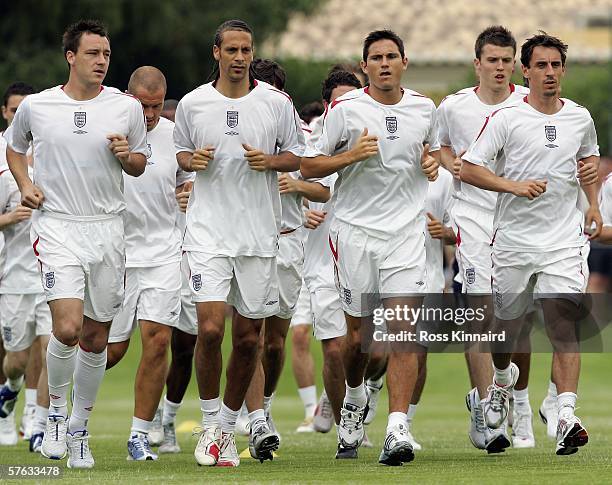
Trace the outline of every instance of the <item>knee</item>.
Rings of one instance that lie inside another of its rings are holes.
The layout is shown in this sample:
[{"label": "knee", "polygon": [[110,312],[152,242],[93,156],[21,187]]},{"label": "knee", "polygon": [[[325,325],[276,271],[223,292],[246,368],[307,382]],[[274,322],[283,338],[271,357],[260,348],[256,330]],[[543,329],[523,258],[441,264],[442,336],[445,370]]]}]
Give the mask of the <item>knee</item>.
[{"label": "knee", "polygon": [[247,334],[243,334],[234,338],[233,343],[233,351],[238,355],[251,358],[257,355],[258,337],[257,333],[249,333]]},{"label": "knee", "polygon": [[53,336],[59,341],[63,344],[71,347],[76,345],[79,341],[80,327],[75,323],[67,322],[63,322],[57,326],[53,331]]},{"label": "knee", "polygon": [[205,347],[214,349],[215,348],[220,348],[223,339],[224,331],[223,327],[212,321],[206,320],[199,324],[198,341],[202,343]]},{"label": "knee", "polygon": [[335,365],[342,361],[343,352],[341,346],[339,342],[332,341],[325,344],[323,348],[323,352],[326,365],[331,364]]},{"label": "knee", "polygon": [[145,337],[144,342],[143,355],[145,355],[152,360],[156,361],[161,360],[166,356],[167,350],[170,344],[171,334],[171,327],[165,327],[149,333]]},{"label": "knee", "polygon": [[282,355],[284,351],[285,345],[284,339],[280,338],[275,338],[266,343],[265,350],[267,358],[272,359],[279,359]]},{"label": "knee", "polygon": [[[292,339],[293,347],[296,352],[308,352],[309,348],[309,336],[308,331],[298,330],[297,332],[294,328]],[[301,325],[300,327],[304,326],[305,327],[309,327],[305,325]]]},{"label": "knee", "polygon": [[127,351],[129,345],[129,341],[123,342],[113,343],[109,344],[107,348],[107,360],[106,369],[109,369],[115,366],[123,357]]},{"label": "knee", "polygon": [[[28,360],[28,351],[20,351],[18,352],[7,352],[4,361],[4,369],[6,376],[12,379],[17,378],[25,373],[26,368]],[[0,361],[0,365],[2,365],[2,361]]]}]

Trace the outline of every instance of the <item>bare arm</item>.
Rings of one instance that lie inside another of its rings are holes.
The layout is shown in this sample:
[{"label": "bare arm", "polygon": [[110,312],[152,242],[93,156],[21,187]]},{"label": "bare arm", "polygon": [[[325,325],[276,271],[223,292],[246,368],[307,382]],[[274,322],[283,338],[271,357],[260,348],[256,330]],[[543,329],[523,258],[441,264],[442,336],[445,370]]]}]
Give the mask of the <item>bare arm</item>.
[{"label": "bare arm", "polygon": [[327,202],[330,197],[330,189],[317,182],[311,182],[302,180],[298,180],[285,173],[279,175],[279,192],[282,194],[297,193],[314,202]]},{"label": "bare arm", "polygon": [[345,152],[331,156],[320,155],[315,157],[304,157],[301,159],[300,170],[305,178],[318,178],[327,176],[340,170],[354,163],[365,160],[377,154],[378,150],[377,137],[372,135],[368,135],[368,131],[366,127],[357,142],[353,148]]},{"label": "bare arm", "polygon": [[[599,208],[597,188],[595,184],[591,184],[587,185],[583,185],[582,188],[589,202],[589,208],[585,215],[585,233],[589,234],[589,239],[595,239],[599,237],[602,232],[603,220]],[[595,229],[591,229],[593,222],[595,225]]]},{"label": "bare arm", "polygon": [[124,135],[118,134],[112,134],[107,136],[110,141],[109,147],[122,166],[123,170],[129,175],[136,177],[140,176],[144,172],[146,165],[146,155],[139,153],[131,152],[127,139]]},{"label": "bare arm", "polygon": [[245,157],[251,169],[257,171],[273,170],[279,172],[290,172],[298,170],[300,165],[300,157],[288,151],[281,152],[273,155],[265,154],[262,150],[254,148],[247,144],[242,145],[245,150]]},{"label": "bare arm", "polygon": [[28,169],[27,156],[17,152],[8,147],[6,153],[8,165],[21,193],[21,204],[26,207],[33,209],[37,209],[44,200],[44,196],[40,188],[34,185],[28,174]]},{"label": "bare arm", "polygon": [[597,156],[592,156],[585,158],[578,161],[578,177],[582,186],[584,186],[596,183],[598,179],[598,171],[600,162],[600,158]]},{"label": "bare arm", "polygon": [[514,181],[498,176],[486,168],[472,163],[463,158],[460,173],[460,180],[483,189],[503,193],[511,193],[517,196],[526,197],[532,200],[546,191],[546,181],[537,180]]},{"label": "bare arm", "polygon": [[461,158],[465,151],[456,156],[455,155],[450,147],[446,146],[442,146],[440,150],[440,163],[457,179],[459,179],[461,166],[462,165]]}]

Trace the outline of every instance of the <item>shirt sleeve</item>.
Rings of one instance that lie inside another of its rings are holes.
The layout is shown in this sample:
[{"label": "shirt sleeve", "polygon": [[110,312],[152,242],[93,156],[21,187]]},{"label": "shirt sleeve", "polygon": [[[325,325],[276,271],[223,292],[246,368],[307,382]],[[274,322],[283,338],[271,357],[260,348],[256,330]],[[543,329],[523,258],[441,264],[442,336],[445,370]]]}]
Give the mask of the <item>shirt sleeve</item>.
[{"label": "shirt sleeve", "polygon": [[437,110],[438,122],[438,138],[441,146],[450,147],[452,146],[450,136],[448,121],[448,103],[443,100]]},{"label": "shirt sleeve", "polygon": [[507,138],[507,124],[506,117],[501,113],[487,117],[479,134],[470,146],[462,158],[476,165],[487,166],[492,160],[494,164],[498,154],[502,150]]},{"label": "shirt sleeve", "polygon": [[0,214],[4,214],[9,212],[9,208],[10,192],[10,187],[8,182],[8,178],[11,174],[5,174],[3,170],[0,174]]},{"label": "shirt sleeve", "polygon": [[305,145],[305,137],[298,114],[291,101],[287,100],[282,106],[282,110],[277,122],[277,134],[276,145],[279,152],[290,152],[299,157],[303,156]]},{"label": "shirt sleeve", "polygon": [[173,137],[176,153],[183,152],[188,152],[193,153],[196,149],[195,145],[191,137],[190,124],[188,121],[185,107],[184,100],[181,100],[178,105],[175,115],[175,123]]},{"label": "shirt sleeve", "polygon": [[443,202],[443,219],[442,221],[445,226],[451,226],[451,211],[453,206],[454,200],[453,196],[454,190],[453,183],[454,179],[451,177],[447,183],[445,188]]},{"label": "shirt sleeve", "polygon": [[325,116],[321,133],[315,144],[309,144],[306,152],[305,157],[315,157],[321,155],[330,156],[337,152],[344,151],[348,146],[348,134],[346,126],[344,111],[340,105],[329,108]]},{"label": "shirt sleeve", "polygon": [[19,106],[11,125],[4,133],[4,137],[9,147],[14,151],[21,154],[26,154],[30,148],[30,144],[32,140],[31,125],[31,100],[26,97]]},{"label": "shirt sleeve", "polygon": [[176,187],[178,187],[186,183],[187,182],[196,180],[195,179],[196,173],[194,172],[187,172],[182,169],[183,168],[178,167],[176,173]]},{"label": "shirt sleeve", "polygon": [[431,105],[431,119],[430,126],[425,143],[429,143],[430,147],[430,152],[432,152],[440,150],[440,146],[438,129],[438,117],[437,110],[435,105],[432,100]]},{"label": "shirt sleeve", "polygon": [[589,124],[586,130],[582,139],[580,148],[577,155],[578,160],[592,156],[600,156],[599,147],[597,141],[597,136],[594,124],[593,119],[589,117]]},{"label": "shirt sleeve", "polygon": [[142,106],[140,102],[134,99],[135,102],[131,103],[130,110],[130,120],[127,138],[129,142],[130,150],[133,153],[139,153],[146,156],[147,155],[146,122]]}]

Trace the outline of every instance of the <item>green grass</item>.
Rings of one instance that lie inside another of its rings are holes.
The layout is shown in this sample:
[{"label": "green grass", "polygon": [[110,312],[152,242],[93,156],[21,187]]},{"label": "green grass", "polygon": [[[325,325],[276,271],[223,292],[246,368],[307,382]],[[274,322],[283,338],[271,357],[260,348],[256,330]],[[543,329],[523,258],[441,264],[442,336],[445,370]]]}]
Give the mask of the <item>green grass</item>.
[{"label": "green grass", "polygon": [[[130,426],[133,406],[133,379],[138,360],[139,340],[135,334],[131,348],[123,361],[106,375],[90,424],[91,444],[97,466],[91,471],[64,470],[63,483],[90,480],[96,483],[111,482],[180,482],[235,483],[284,482],[387,483],[483,483],[612,483],[612,420],[609,415],[612,392],[609,381],[612,358],[606,354],[586,354],[583,361],[578,414],[590,432],[591,442],[576,455],[561,457],[554,455],[554,443],[546,438],[544,426],[534,417],[537,448],[529,450],[508,450],[505,454],[489,455],[472,447],[467,438],[468,415],[463,401],[468,385],[463,355],[430,355],[428,380],[413,428],[415,436],[423,445],[414,462],[399,468],[379,467],[377,460],[384,435],[386,396],[381,399],[380,413],[367,432],[376,446],[371,449],[360,449],[358,461],[334,461],[335,433],[299,435],[293,431],[304,416],[289,364],[283,373],[273,408],[274,417],[283,439],[278,459],[262,464],[250,459],[243,459],[238,469],[203,468],[196,465],[192,454],[196,441],[188,433],[178,434],[183,452],[177,455],[162,455],[158,462],[135,463],[126,461],[126,441]],[[547,389],[551,355],[533,354],[530,390],[532,408],[536,411]],[[58,464],[29,453],[25,442],[20,442],[18,447],[0,447],[0,464],[28,464],[53,465]],[[178,418],[178,425],[187,420],[199,420],[200,416],[195,385],[192,381]],[[320,350],[313,340],[318,373],[321,369]],[[240,437],[238,441],[239,452],[247,446],[247,439]],[[316,385],[321,389],[320,376]]]}]

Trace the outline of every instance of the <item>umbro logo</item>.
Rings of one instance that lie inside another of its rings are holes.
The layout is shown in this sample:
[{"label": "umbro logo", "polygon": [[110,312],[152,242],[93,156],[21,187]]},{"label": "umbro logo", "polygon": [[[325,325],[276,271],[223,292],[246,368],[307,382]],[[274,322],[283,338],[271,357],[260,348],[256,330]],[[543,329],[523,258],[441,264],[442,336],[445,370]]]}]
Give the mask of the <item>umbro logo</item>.
[{"label": "umbro logo", "polygon": [[278,304],[278,300],[270,300],[272,301],[268,301],[265,305],[267,306],[271,306],[276,304],[277,302]]}]

